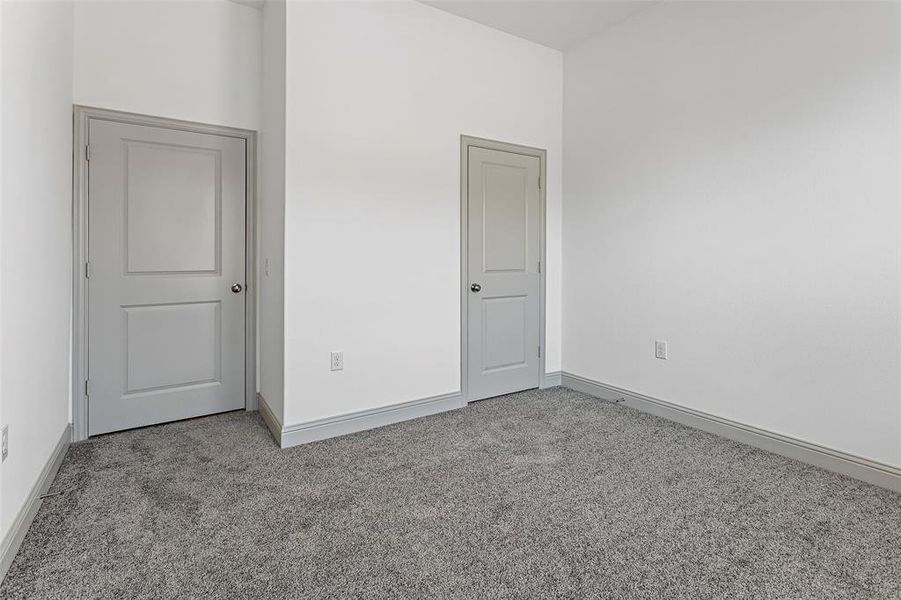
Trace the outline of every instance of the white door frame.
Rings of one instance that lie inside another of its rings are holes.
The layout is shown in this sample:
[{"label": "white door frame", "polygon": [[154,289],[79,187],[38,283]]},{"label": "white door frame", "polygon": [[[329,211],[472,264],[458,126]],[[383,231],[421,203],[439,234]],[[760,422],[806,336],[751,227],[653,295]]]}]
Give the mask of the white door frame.
[{"label": "white door frame", "polygon": [[468,240],[468,203],[468,155],[470,147],[474,147],[536,157],[540,160],[539,175],[539,237],[540,241],[539,256],[540,263],[539,284],[539,388],[545,388],[546,336],[546,215],[546,191],[547,187],[546,164],[547,150],[466,135],[461,135],[461,265],[461,393],[464,405],[469,402],[468,345],[468,301],[469,297]]},{"label": "white door frame", "polygon": [[256,131],[177,120],[84,106],[74,105],[73,158],[73,299],[72,322],[72,392],[73,440],[80,441],[88,438],[88,400],[86,392],[88,357],[88,293],[86,265],[88,255],[88,209],[87,144],[90,121],[99,120],[154,127],[243,139],[246,143],[245,167],[246,171],[245,214],[245,288],[247,292],[245,306],[245,410],[256,410],[256,310],[258,290],[256,272]]}]

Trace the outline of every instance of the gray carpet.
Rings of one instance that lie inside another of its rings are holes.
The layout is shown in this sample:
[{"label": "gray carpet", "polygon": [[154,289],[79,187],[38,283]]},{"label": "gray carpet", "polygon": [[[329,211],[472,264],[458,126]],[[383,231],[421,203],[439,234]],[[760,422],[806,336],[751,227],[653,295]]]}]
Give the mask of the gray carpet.
[{"label": "gray carpet", "polygon": [[1,598],[502,598],[901,598],[901,495],[893,493],[558,387],[485,401],[462,410],[283,451],[276,448],[258,415],[241,412],[115,434],[72,446],[52,489],[67,492],[45,501],[0,591]]}]

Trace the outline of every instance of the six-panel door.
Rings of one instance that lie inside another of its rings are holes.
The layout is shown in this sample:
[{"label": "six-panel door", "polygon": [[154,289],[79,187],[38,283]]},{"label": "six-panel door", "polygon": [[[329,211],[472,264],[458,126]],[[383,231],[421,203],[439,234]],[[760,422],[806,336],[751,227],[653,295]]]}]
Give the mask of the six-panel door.
[{"label": "six-panel door", "polygon": [[[98,120],[90,121],[89,200],[89,435],[220,412],[244,407],[245,295],[245,143],[243,139]],[[235,283],[242,287],[236,294],[231,288]]]}]

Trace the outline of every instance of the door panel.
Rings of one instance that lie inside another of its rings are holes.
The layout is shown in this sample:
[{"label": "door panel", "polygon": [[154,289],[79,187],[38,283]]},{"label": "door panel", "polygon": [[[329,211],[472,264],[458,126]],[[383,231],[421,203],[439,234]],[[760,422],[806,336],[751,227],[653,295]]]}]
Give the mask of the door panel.
[{"label": "door panel", "polygon": [[527,361],[528,325],[528,296],[509,296],[483,299],[482,305],[483,351],[483,372],[513,367],[525,366]]},{"label": "door panel", "polygon": [[537,387],[539,383],[539,316],[540,196],[538,184],[541,163],[537,157],[480,148],[470,147],[468,153],[468,269],[470,287],[474,284],[481,289],[470,288],[468,295],[468,397],[470,401]]},{"label": "door panel", "polygon": [[215,382],[220,381],[221,363],[221,351],[220,342],[221,322],[220,313],[221,303],[217,301],[124,307],[126,349],[125,353],[126,375],[125,394]]},{"label": "door panel", "polygon": [[527,241],[528,236],[527,225],[529,195],[526,188],[529,174],[527,169],[518,166],[484,163],[482,167],[483,185],[482,203],[483,223],[483,272],[521,272],[525,270],[528,250]]},{"label": "door panel", "polygon": [[219,151],[200,148],[181,148],[176,146],[125,141],[126,213],[127,273],[194,273],[218,271],[220,255],[219,241],[220,225],[220,198],[218,183],[221,179],[221,155]]},{"label": "door panel", "polygon": [[92,119],[89,129],[89,262],[89,435],[237,409],[244,408],[245,292],[233,293],[230,288],[235,282],[245,286],[245,143],[242,139]]}]

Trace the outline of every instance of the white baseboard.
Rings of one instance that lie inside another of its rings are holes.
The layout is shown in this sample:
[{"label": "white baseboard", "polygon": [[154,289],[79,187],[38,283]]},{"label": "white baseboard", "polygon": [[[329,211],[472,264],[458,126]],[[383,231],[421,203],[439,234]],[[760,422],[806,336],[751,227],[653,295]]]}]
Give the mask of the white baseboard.
[{"label": "white baseboard", "polygon": [[264,397],[259,392],[256,394],[257,400],[257,407],[267,427],[270,431],[278,445],[281,447],[282,429],[281,420],[275,416]]},{"label": "white baseboard", "polygon": [[[271,416],[272,424],[267,420],[267,424],[270,428],[279,427],[279,433],[274,435],[282,448],[285,448],[380,427],[404,421],[460,408],[465,405],[460,392],[456,392],[360,411],[293,425],[281,426],[275,418]],[[263,409],[266,400],[261,400],[260,405],[265,421],[267,417]]]},{"label": "white baseboard", "polygon": [[30,526],[42,503],[40,496],[46,493],[53,482],[70,444],[72,439],[72,425],[67,425],[58,441],[54,450],[35,483],[7,533],[0,544],[0,583],[3,580]]},{"label": "white baseboard", "polygon": [[901,493],[901,469],[896,467],[788,436],[720,417],[572,374],[563,371],[562,383],[565,387],[607,400],[623,400],[623,405],[736,441],[851,477]]},{"label": "white baseboard", "polygon": [[545,373],[543,383],[540,389],[545,389],[562,385],[562,371],[554,371],[552,372]]}]

